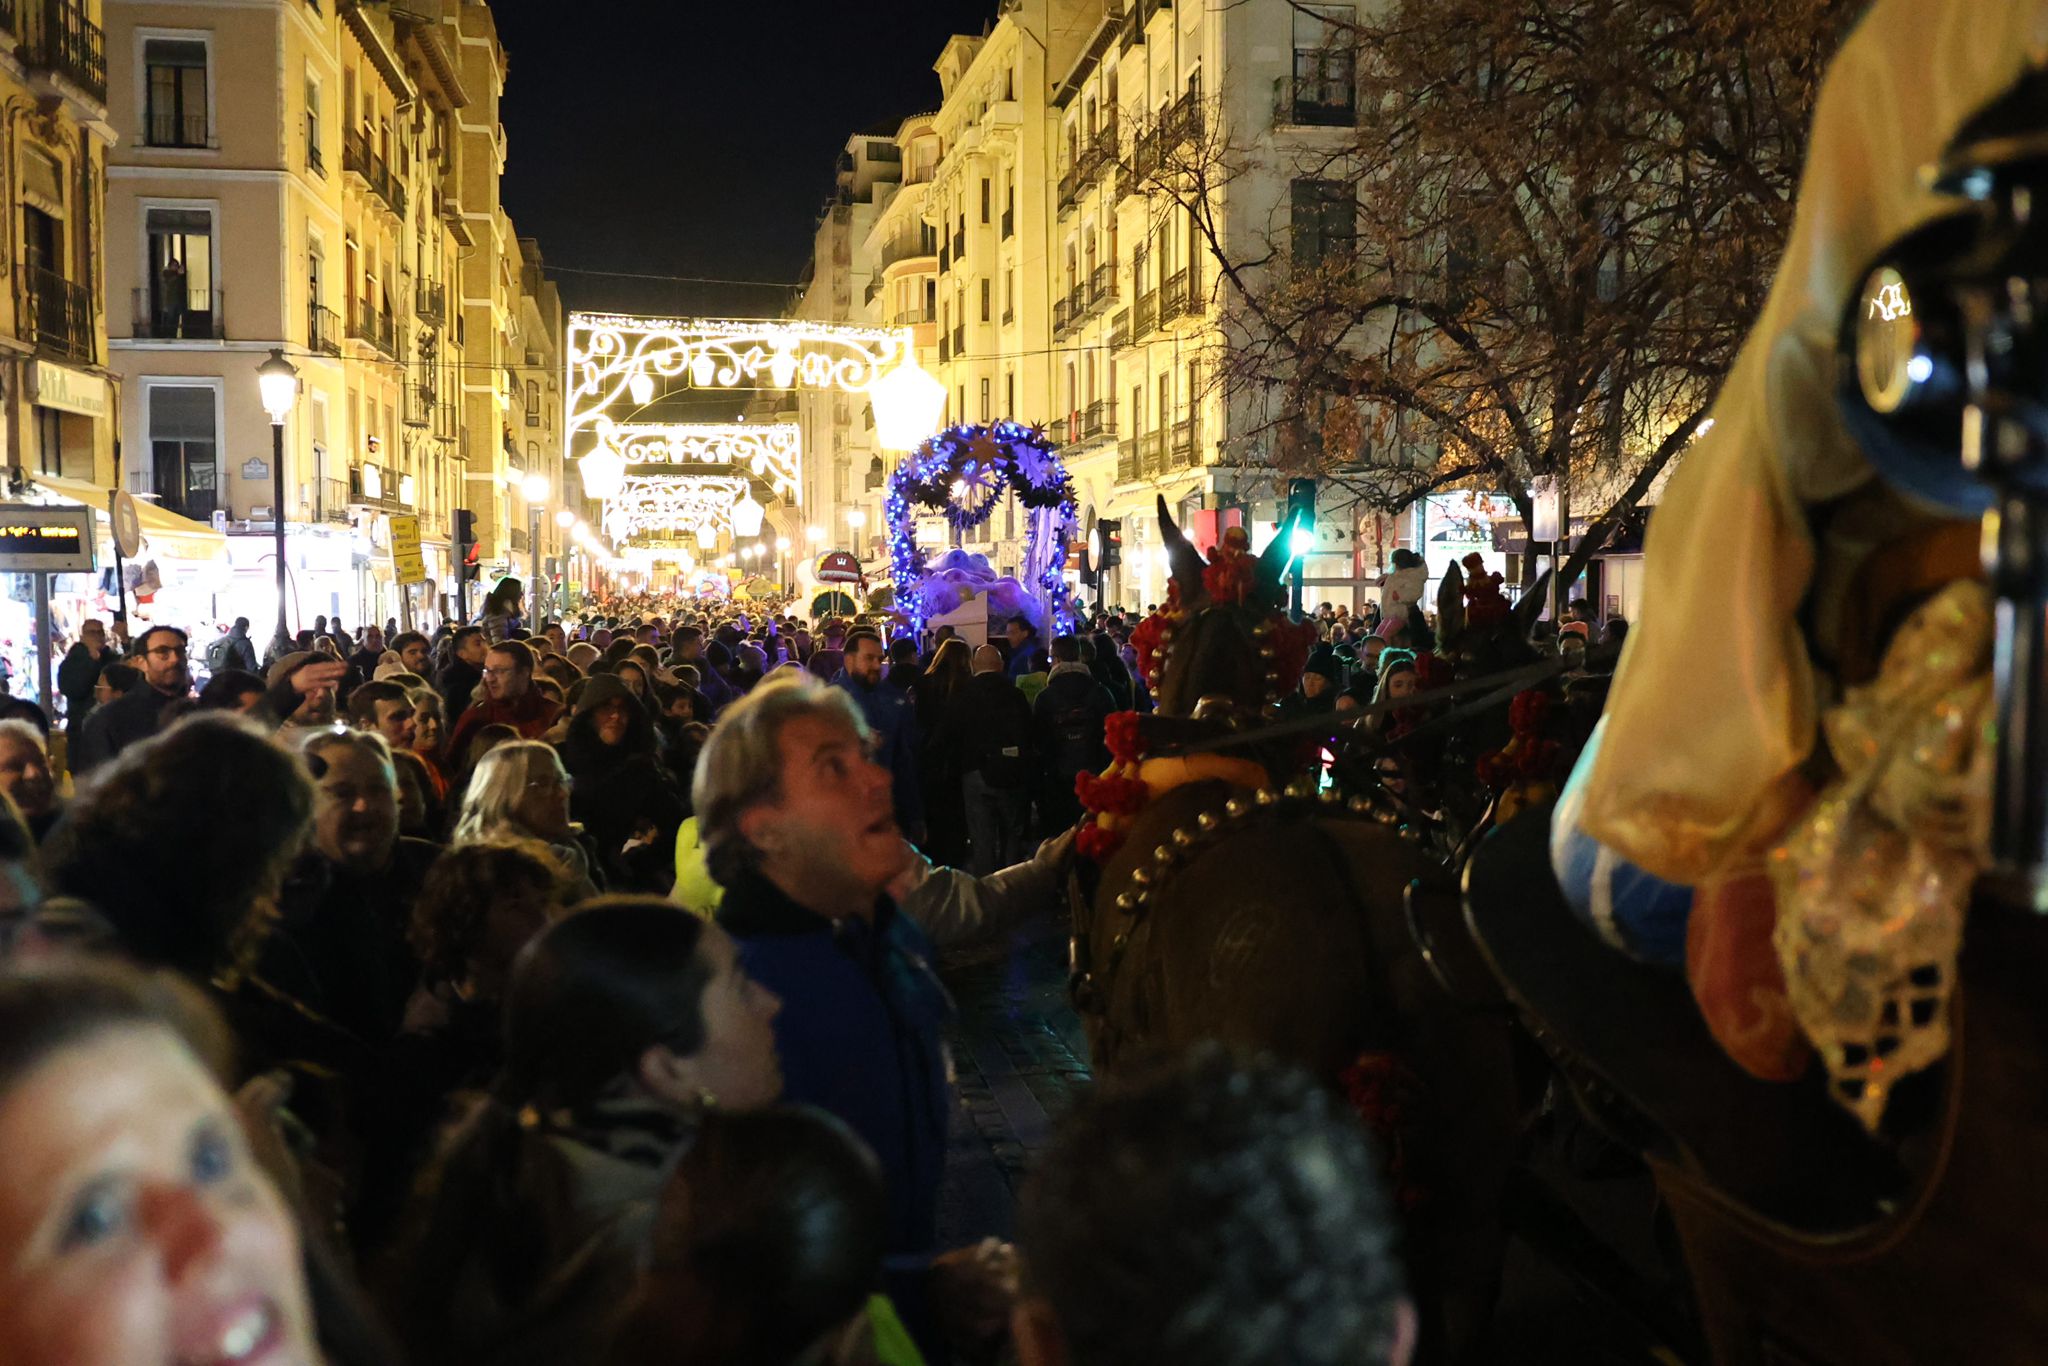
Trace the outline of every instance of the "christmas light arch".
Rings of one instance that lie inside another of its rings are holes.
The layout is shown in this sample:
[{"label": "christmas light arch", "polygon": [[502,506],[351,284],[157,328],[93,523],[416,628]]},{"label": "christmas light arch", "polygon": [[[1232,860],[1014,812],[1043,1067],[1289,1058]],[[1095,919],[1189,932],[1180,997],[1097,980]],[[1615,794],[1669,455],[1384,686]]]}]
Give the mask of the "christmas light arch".
[{"label": "christmas light arch", "polygon": [[925,555],[916,542],[915,519],[920,511],[942,512],[952,528],[963,531],[985,524],[1005,495],[1015,496],[1027,511],[1026,557],[1020,575],[1023,584],[1045,605],[1049,635],[1073,629],[1072,601],[1063,572],[1078,518],[1073,484],[1054,447],[1040,430],[1007,419],[986,425],[959,425],[940,431],[907,457],[891,475],[884,507],[896,601],[910,613],[919,629],[923,623],[916,587],[926,568]]}]

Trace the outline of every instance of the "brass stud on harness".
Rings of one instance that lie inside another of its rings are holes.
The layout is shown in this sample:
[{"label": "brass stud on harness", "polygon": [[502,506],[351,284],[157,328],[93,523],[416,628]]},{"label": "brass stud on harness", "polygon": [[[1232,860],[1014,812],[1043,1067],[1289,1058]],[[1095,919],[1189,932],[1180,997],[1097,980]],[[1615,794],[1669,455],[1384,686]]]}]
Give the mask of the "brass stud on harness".
[{"label": "brass stud on harness", "polygon": [[1233,797],[1226,801],[1224,809],[1226,817],[1234,820],[1242,818],[1250,808],[1244,800]]},{"label": "brass stud on harness", "polygon": [[1202,811],[1197,818],[1197,825],[1203,833],[1210,833],[1215,831],[1220,823],[1217,814],[1211,811]]},{"label": "brass stud on harness", "polygon": [[1118,894],[1115,900],[1115,905],[1118,910],[1127,913],[1133,911],[1139,903],[1137,897],[1131,891],[1125,891]]},{"label": "brass stud on harness", "polygon": [[1131,874],[1131,880],[1135,886],[1142,888],[1148,886],[1151,881],[1151,871],[1147,868],[1141,866],[1134,869]]},{"label": "brass stud on harness", "polygon": [[1280,794],[1272,789],[1261,788],[1255,792],[1253,800],[1261,807],[1269,807],[1277,803],[1280,799]]},{"label": "brass stud on harness", "polygon": [[1175,829],[1171,835],[1172,842],[1179,849],[1184,851],[1192,847],[1195,842],[1195,832],[1185,827]]},{"label": "brass stud on harness", "polygon": [[1162,844],[1154,848],[1152,859],[1163,870],[1172,864],[1177,856],[1177,852],[1168,845]]}]

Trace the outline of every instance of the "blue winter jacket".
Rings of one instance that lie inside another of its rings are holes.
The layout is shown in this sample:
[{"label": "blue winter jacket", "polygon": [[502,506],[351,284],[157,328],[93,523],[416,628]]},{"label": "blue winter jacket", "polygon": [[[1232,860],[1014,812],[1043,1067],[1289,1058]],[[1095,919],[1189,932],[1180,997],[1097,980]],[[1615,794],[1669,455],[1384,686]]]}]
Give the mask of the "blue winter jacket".
[{"label": "blue winter jacket", "polygon": [[942,1033],[953,1007],[932,968],[932,948],[919,927],[883,897],[872,921],[856,917],[834,922],[799,905],[759,874],[748,873],[728,888],[717,912],[717,921],[736,939],[745,971],[783,1000],[774,1025],[788,1102],[818,1106],[847,1122],[877,1155],[885,1175],[889,1199],[889,1252],[892,1260],[930,1254],[936,1241],[938,1195],[943,1173],[951,1091]]}]

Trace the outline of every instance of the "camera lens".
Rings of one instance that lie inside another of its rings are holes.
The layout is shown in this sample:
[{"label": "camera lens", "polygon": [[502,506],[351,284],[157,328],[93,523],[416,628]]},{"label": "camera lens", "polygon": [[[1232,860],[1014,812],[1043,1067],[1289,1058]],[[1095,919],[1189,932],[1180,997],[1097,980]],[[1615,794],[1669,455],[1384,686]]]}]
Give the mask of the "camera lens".
[{"label": "camera lens", "polygon": [[1889,415],[1905,409],[1934,375],[1935,364],[1922,345],[1921,327],[1914,317],[1913,296],[1903,275],[1892,265],[1876,268],[1866,279],[1861,294],[1861,312],[1855,331],[1856,373],[1865,400],[1873,411]]}]

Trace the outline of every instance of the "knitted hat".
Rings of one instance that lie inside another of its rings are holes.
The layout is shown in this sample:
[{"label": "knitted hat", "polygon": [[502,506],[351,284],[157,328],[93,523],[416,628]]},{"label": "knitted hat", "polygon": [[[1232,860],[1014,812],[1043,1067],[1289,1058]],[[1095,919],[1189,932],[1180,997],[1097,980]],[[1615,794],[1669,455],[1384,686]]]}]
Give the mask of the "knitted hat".
[{"label": "knitted hat", "polygon": [[1304,666],[1304,672],[1319,674],[1333,684],[1341,681],[1342,665],[1335,652],[1327,645],[1318,647],[1311,652]]}]

